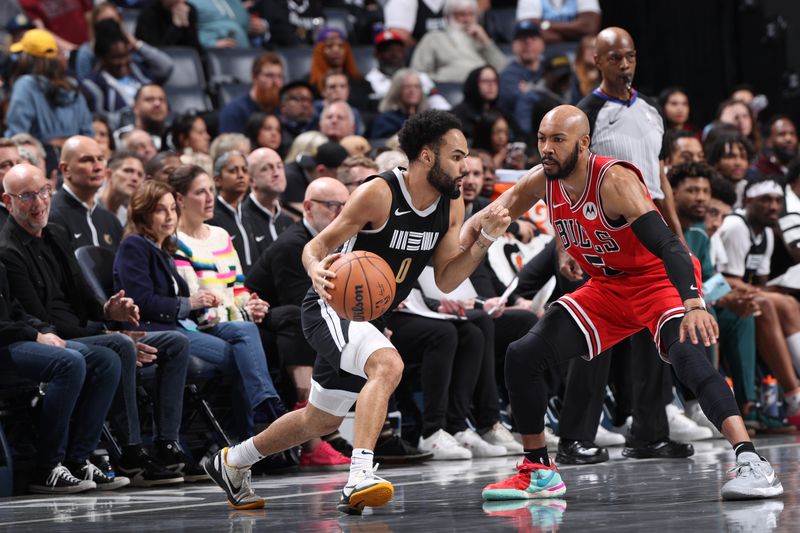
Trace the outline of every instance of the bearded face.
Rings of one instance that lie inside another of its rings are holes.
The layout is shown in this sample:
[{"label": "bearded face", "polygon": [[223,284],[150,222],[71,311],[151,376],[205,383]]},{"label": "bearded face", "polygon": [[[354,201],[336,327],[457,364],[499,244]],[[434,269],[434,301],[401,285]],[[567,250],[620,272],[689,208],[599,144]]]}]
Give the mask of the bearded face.
[{"label": "bearded face", "polygon": [[575,169],[579,157],[580,145],[576,142],[574,149],[563,161],[559,161],[556,157],[550,155],[542,157],[542,162],[544,173],[548,180],[562,180],[571,174]]}]

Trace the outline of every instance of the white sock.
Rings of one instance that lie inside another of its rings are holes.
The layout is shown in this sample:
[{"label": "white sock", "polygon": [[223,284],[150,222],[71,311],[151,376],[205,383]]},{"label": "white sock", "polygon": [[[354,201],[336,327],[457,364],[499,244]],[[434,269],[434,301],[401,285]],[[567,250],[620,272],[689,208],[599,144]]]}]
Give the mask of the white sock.
[{"label": "white sock", "polygon": [[349,478],[346,486],[353,486],[364,477],[360,473],[363,471],[372,472],[374,455],[372,450],[360,448],[354,448],[352,453]]},{"label": "white sock", "polygon": [[800,332],[797,332],[786,337],[786,342],[793,361],[793,364],[796,371],[800,372]]},{"label": "white sock", "polygon": [[228,450],[226,458],[226,463],[230,466],[238,468],[246,468],[254,464],[265,457],[259,453],[254,443],[254,439],[252,437],[239,444],[234,446]]},{"label": "white sock", "polygon": [[800,391],[794,393],[789,395],[785,395],[785,399],[786,411],[788,416],[794,416],[800,413]]}]

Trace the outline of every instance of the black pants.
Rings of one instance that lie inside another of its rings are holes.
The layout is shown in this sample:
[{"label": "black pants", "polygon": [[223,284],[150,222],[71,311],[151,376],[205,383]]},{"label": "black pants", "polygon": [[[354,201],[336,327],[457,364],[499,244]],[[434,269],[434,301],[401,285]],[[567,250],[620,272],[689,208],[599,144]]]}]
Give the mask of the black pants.
[{"label": "black pants", "polygon": [[505,355],[509,345],[513,342],[523,337],[535,324],[537,320],[536,315],[529,311],[520,309],[508,309],[499,317],[493,319],[494,323],[495,337],[494,347],[495,359],[495,378],[498,388],[498,393],[506,402],[508,398],[505,388],[505,376],[504,369]]},{"label": "black pants", "polygon": [[[506,358],[506,380],[516,421],[521,434],[536,434],[543,431],[543,420],[547,400],[543,379],[545,369],[584,355],[587,350],[584,337],[568,313],[560,306],[552,306],[538,324],[524,337],[510,346]],[[731,393],[721,376],[709,363],[702,345],[694,345],[687,341],[678,343],[680,320],[675,319],[667,322],[662,329],[661,338],[680,380],[696,393],[706,415],[719,428],[725,418],[739,413]],[[591,418],[596,425],[599,416]],[[639,354],[638,358],[645,358],[647,354]],[[663,404],[659,408],[663,413]]]},{"label": "black pants", "polygon": [[477,326],[468,322],[458,323],[433,319],[398,312],[393,314],[388,322],[389,329],[393,332],[391,340],[401,355],[407,367],[421,366],[420,377],[423,399],[423,411],[422,436],[427,437],[441,429],[451,432],[461,431],[466,428],[466,422],[473,393],[475,389],[482,363],[484,340],[483,335]]}]

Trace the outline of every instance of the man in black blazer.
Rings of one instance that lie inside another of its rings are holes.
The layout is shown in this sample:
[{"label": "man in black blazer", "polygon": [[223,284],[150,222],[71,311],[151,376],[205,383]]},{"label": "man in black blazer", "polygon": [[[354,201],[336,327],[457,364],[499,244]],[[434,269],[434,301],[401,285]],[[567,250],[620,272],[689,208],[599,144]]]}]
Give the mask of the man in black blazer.
[{"label": "man in black blazer", "polygon": [[[124,442],[123,455],[118,469],[131,477],[134,487],[181,483],[185,475],[193,475],[193,461],[182,453],[177,443],[182,407],[183,391],[188,363],[188,339],[176,332],[158,332],[136,337],[108,331],[113,323],[130,323],[138,326],[139,310],[135,303],[121,291],[104,302],[98,301],[86,282],[69,245],[69,240],[63,228],[56,224],[48,224],[51,191],[41,171],[30,164],[20,164],[11,168],[5,176],[3,200],[11,215],[0,234],[0,259],[7,269],[11,292],[28,314],[53,325],[59,337],[79,342],[97,350],[110,350],[122,360],[122,380],[116,396],[121,405],[111,410],[111,417]],[[144,452],[140,433],[138,407],[136,401],[136,368],[153,362],[158,359],[159,405],[157,409],[158,426],[156,447],[163,464],[157,463]],[[164,466],[174,466],[172,472]]]}]

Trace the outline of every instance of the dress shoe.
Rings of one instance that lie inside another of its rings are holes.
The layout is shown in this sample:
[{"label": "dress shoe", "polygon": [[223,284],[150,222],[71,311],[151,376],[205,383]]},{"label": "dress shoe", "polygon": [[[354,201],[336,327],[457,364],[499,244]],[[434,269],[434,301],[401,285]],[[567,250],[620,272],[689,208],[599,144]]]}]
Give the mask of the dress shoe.
[{"label": "dress shoe", "polygon": [[596,446],[592,441],[579,441],[569,440],[562,438],[559,443],[556,458],[556,462],[560,464],[592,464],[609,461],[608,449]]},{"label": "dress shoe", "polygon": [[622,452],[623,457],[639,459],[650,458],[687,458],[694,454],[694,450],[693,445],[676,442],[667,438],[647,444],[628,442]]}]

